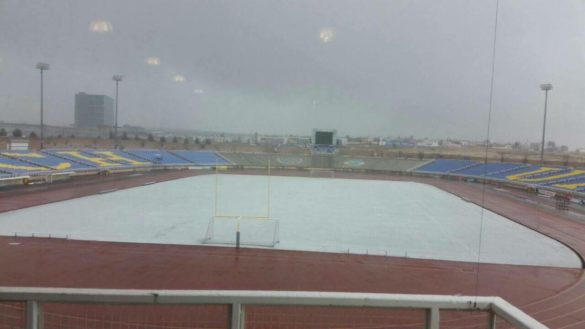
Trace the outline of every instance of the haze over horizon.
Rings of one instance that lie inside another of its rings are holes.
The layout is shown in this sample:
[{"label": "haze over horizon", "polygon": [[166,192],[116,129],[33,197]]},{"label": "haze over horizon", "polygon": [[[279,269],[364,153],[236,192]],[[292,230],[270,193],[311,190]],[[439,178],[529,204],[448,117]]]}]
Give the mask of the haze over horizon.
[{"label": "haze over horizon", "polygon": [[[0,0],[0,121],[38,123],[39,73],[35,66],[38,61],[52,65],[45,75],[45,115],[47,124],[68,125],[72,123],[74,94],[78,92],[114,95],[113,74],[122,74],[124,78],[120,85],[120,124],[207,131],[309,134],[314,127],[337,129],[341,135],[386,135],[485,140],[489,104],[495,1],[429,0],[357,1],[336,0],[302,1],[173,1],[137,0],[115,1],[37,0]],[[585,0],[500,0],[499,5],[491,141],[540,141],[544,95],[538,85],[549,82],[555,85],[549,96],[547,139],[574,147],[584,147],[585,98]]]}]

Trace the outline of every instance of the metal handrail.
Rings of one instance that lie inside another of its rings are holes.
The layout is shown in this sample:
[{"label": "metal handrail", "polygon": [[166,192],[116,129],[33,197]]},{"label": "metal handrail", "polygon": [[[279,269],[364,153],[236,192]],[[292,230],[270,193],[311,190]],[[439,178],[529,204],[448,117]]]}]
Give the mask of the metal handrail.
[{"label": "metal handrail", "polygon": [[191,305],[214,304],[229,305],[230,329],[244,329],[245,306],[250,305],[361,307],[416,309],[426,310],[426,329],[439,329],[440,310],[463,311],[486,311],[490,313],[488,327],[495,329],[496,317],[500,317],[517,328],[524,329],[545,329],[548,328],[519,309],[499,297],[486,297],[433,295],[324,292],[261,291],[201,290],[140,290],[106,289],[48,288],[8,287],[0,287],[0,301],[26,302],[27,318],[27,329],[42,329],[42,303],[110,304],[171,305]]}]

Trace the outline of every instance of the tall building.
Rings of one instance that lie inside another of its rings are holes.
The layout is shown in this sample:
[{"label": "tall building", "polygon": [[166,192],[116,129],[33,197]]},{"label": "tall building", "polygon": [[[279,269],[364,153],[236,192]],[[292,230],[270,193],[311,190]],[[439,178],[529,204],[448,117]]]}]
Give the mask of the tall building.
[{"label": "tall building", "polygon": [[79,127],[89,127],[112,126],[114,125],[114,99],[105,95],[93,95],[80,92],[75,95],[75,125]]}]

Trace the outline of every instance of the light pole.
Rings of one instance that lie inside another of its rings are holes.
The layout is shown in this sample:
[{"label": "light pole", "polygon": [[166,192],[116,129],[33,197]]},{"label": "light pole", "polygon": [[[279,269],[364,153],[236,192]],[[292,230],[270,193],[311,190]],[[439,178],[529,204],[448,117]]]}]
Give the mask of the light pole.
[{"label": "light pole", "polygon": [[542,131],[541,152],[541,164],[545,163],[544,162],[545,137],[546,125],[547,112],[548,92],[553,88],[552,84],[548,83],[546,84],[541,84],[540,86],[541,90],[545,91],[545,97],[544,112],[543,127]]},{"label": "light pole", "polygon": [[44,96],[43,83],[44,71],[49,69],[49,64],[40,62],[36,64],[36,68],[40,70],[40,149],[44,149]]},{"label": "light pole", "polygon": [[115,81],[116,85],[116,89],[115,110],[115,128],[114,132],[115,138],[115,148],[118,148],[118,98],[119,82],[122,81],[123,77],[122,75],[114,75],[112,79]]}]

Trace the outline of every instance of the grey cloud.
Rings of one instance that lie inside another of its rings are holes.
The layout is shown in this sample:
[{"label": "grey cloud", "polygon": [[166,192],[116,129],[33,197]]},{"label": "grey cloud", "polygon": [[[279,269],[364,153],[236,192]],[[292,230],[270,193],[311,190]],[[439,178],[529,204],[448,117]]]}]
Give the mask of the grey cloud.
[{"label": "grey cloud", "polygon": [[[242,132],[258,131],[270,133],[309,133],[312,127],[337,127],[342,134],[363,135],[408,135],[484,139],[488,109],[491,56],[495,1],[444,0],[348,1],[141,1],[5,0],[0,2],[0,120],[36,122],[38,99],[38,72],[33,68],[37,61],[46,61],[52,65],[47,77],[47,121],[54,124],[71,124],[73,119],[73,95],[79,91],[112,95],[114,88],[111,75],[119,73],[126,77],[121,86],[120,122],[137,125]],[[543,96],[537,85],[550,81],[555,85],[550,101],[549,138],[578,147],[585,136],[580,124],[585,119],[583,93],[585,86],[585,2],[575,0],[549,1],[512,1],[500,0],[493,120],[493,139],[505,141],[533,141],[539,139]],[[89,32],[89,22],[101,19],[110,21],[114,30],[109,35]],[[335,41],[325,44],[319,42],[318,34],[321,27],[330,27],[336,32]],[[161,66],[147,66],[144,61],[149,56],[160,57]],[[180,84],[171,81],[174,74],[186,75],[187,82]],[[204,89],[204,94],[194,94],[192,89]]]}]

